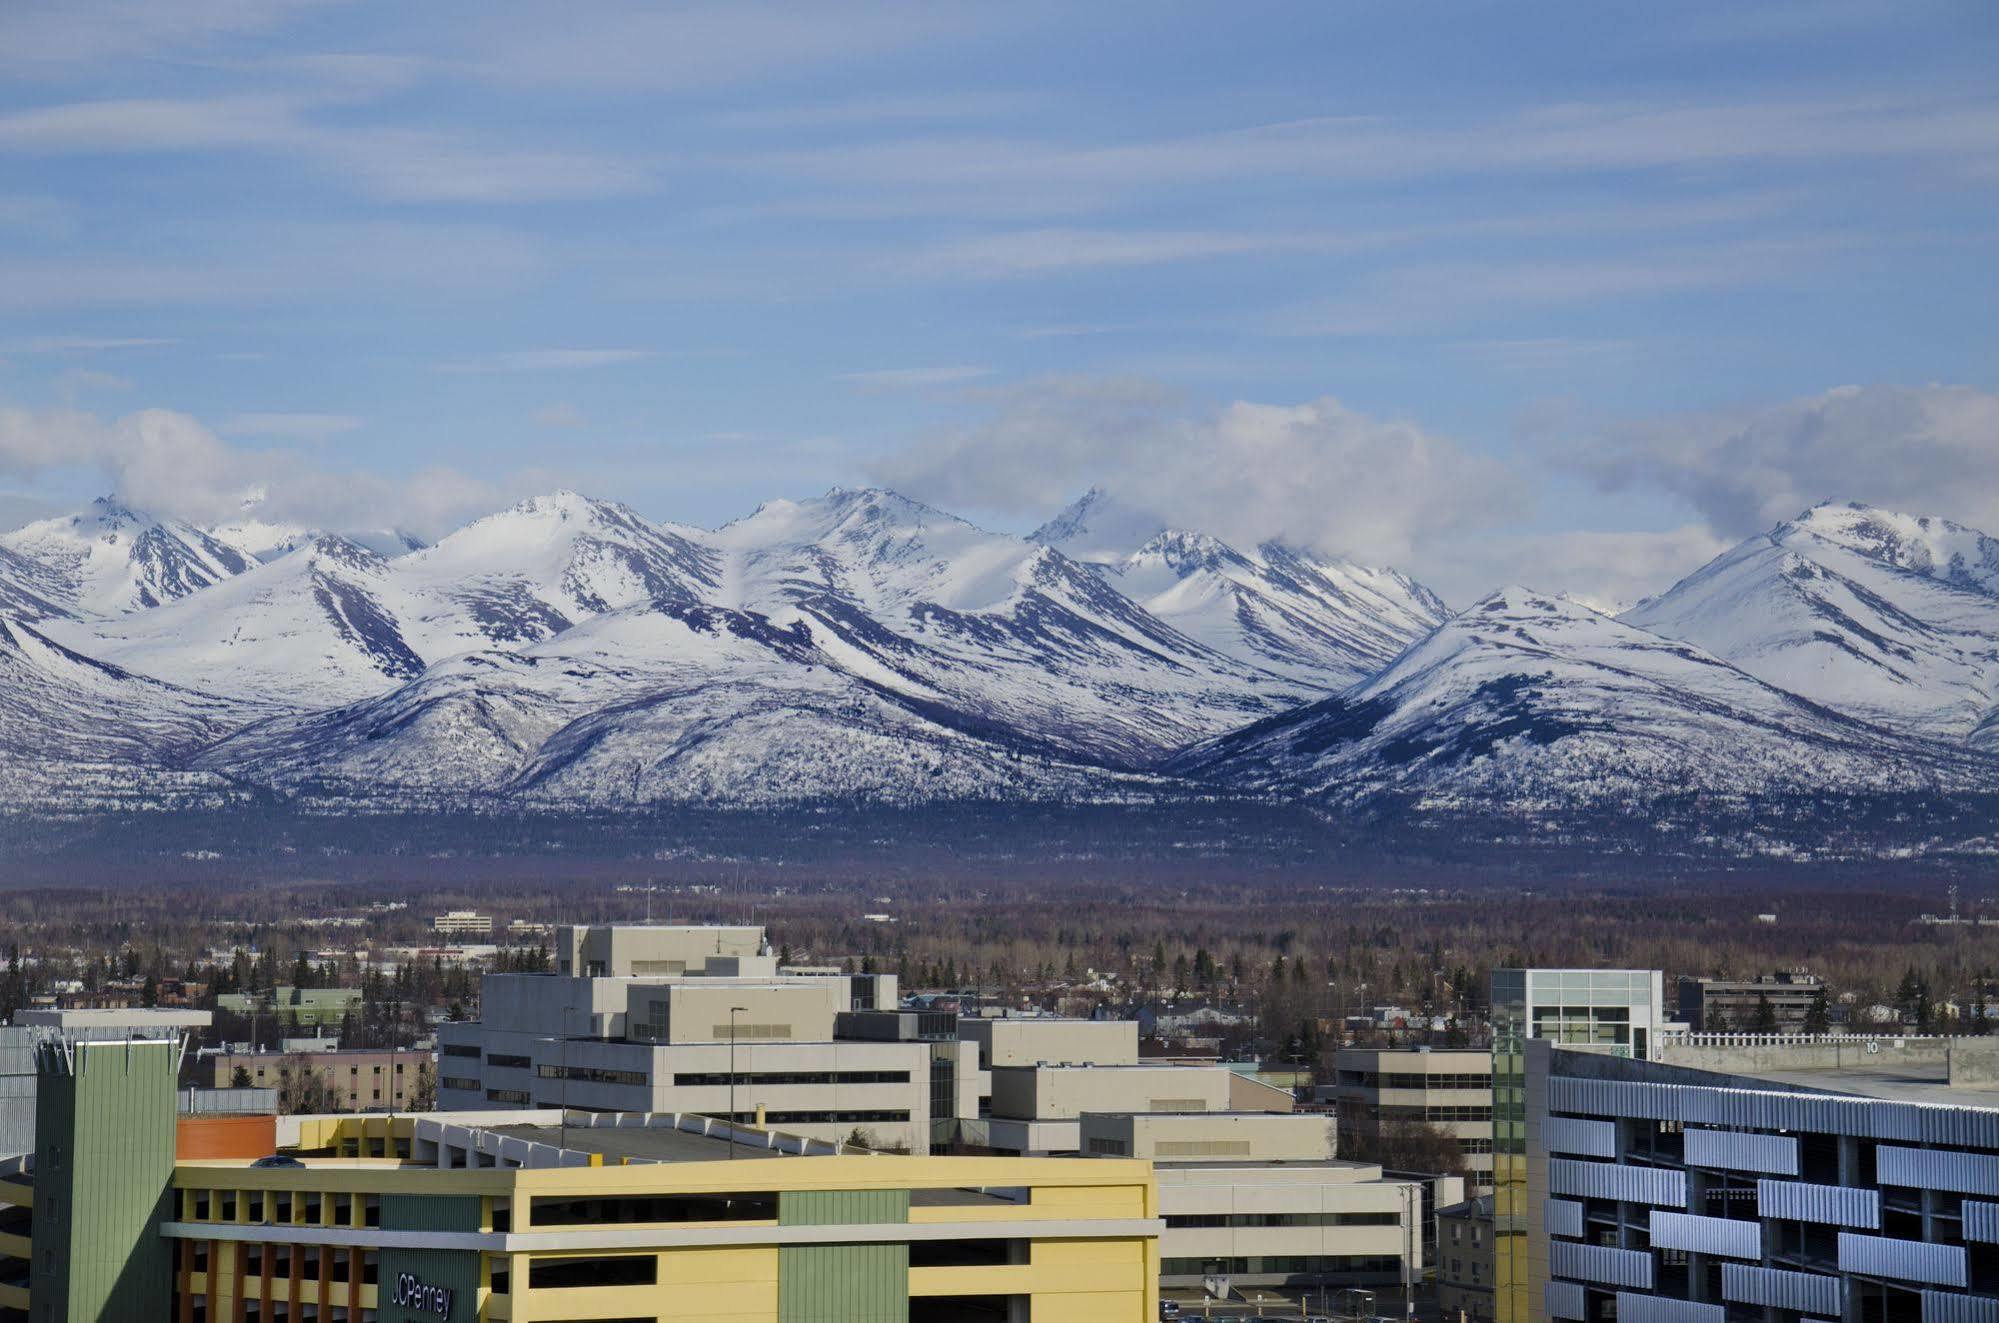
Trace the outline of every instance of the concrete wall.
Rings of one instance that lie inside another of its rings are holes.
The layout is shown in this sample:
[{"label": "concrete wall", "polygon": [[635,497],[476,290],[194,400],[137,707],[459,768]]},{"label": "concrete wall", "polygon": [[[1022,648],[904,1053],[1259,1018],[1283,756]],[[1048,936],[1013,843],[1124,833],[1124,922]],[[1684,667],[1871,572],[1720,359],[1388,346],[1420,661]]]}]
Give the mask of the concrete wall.
[{"label": "concrete wall", "polygon": [[713,957],[757,957],[764,942],[764,929],[750,926],[680,926],[604,925],[582,927],[567,925],[557,928],[554,949],[557,972],[578,976],[593,971],[605,977],[700,972]]},{"label": "concrete wall", "polygon": [[1721,1035],[1707,1041],[1665,1039],[1654,1053],[1654,1059],[1665,1064],[1725,1073],[1742,1073],[1853,1068],[1934,1068],[1942,1078],[1951,1069],[1952,1043],[1964,1043],[1967,1069],[1977,1069],[1972,1060],[1985,1062],[1988,1070],[1999,1057],[1999,1041],[1914,1037],[1865,1037],[1813,1038],[1746,1035]]},{"label": "concrete wall", "polygon": [[992,1115],[1017,1119],[1073,1119],[1090,1112],[1229,1111],[1232,1073],[1221,1067],[1137,1066],[1001,1066],[993,1069]]},{"label": "concrete wall", "polygon": [[982,1066],[1031,1066],[1041,1062],[1104,1065],[1130,1065],[1138,1063],[1138,1027],[1135,1021],[1098,1021],[1050,1018],[994,1019],[976,1018],[960,1020],[960,1038],[979,1044]]},{"label": "concrete wall", "polygon": [[1263,1161],[1324,1162],[1334,1158],[1333,1118],[1325,1115],[1229,1112],[1198,1115],[1178,1114],[1091,1114],[1080,1118],[1079,1150],[1089,1156],[1124,1156],[1161,1161],[1246,1160]]},{"label": "concrete wall", "polygon": [[[836,1016],[848,1007],[849,992],[845,979],[804,979],[793,982],[766,984],[710,984],[706,979],[677,983],[667,989],[670,1016],[665,1041],[673,1043],[709,1043],[728,1040],[732,1006],[743,1008],[734,1018],[740,1041],[783,1039],[802,1042],[832,1041]],[[635,988],[631,998],[635,1003],[649,994]]]}]

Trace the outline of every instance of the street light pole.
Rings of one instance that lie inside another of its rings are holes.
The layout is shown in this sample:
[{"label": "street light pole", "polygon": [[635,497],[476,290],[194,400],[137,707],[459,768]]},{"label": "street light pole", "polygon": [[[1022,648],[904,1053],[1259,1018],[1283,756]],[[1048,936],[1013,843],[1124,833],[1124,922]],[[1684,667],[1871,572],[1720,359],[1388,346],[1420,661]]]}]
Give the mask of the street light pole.
[{"label": "street light pole", "polygon": [[564,1005],[563,1018],[560,1028],[559,1053],[559,1147],[566,1150],[567,1138],[567,1087],[569,1080],[567,1061],[567,1046],[572,1017],[576,1008],[572,1005]]},{"label": "street light pole", "polygon": [[737,1072],[736,1067],[737,1015],[746,1012],[747,1008],[731,1007],[729,1011],[730,1021],[729,1068],[729,1101],[728,1158],[734,1160],[736,1145],[736,1092]]},{"label": "street light pole", "polygon": [[1417,1187],[1412,1183],[1404,1183],[1401,1188],[1404,1211],[1404,1242],[1402,1260],[1402,1279],[1405,1309],[1404,1320],[1412,1320],[1414,1316],[1411,1257],[1413,1248],[1412,1241],[1416,1234],[1417,1213],[1420,1208],[1420,1198]]}]

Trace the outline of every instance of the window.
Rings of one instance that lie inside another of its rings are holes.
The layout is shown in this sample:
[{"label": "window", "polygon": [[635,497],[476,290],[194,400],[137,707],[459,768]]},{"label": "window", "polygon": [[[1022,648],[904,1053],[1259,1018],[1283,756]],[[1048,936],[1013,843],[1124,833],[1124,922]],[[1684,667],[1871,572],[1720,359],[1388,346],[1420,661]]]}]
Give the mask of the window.
[{"label": "window", "polygon": [[1128,1156],[1130,1151],[1129,1145],[1125,1141],[1093,1136],[1088,1140],[1088,1151],[1094,1156]]},{"label": "window", "polygon": [[630,1255],[569,1258],[535,1258],[530,1261],[529,1284],[531,1289],[548,1289],[642,1285],[657,1285],[658,1258],[654,1255]]},{"label": "window", "polygon": [[[833,1071],[825,1072],[742,1072],[734,1076],[737,1086],[784,1085],[906,1084],[912,1079],[908,1071]],[[674,1085],[681,1087],[727,1086],[731,1079],[728,1072],[678,1072],[673,1077]]]},{"label": "window", "polygon": [[642,1086],[651,1082],[647,1072],[641,1071],[575,1066],[544,1065],[537,1068],[537,1074],[539,1078]]},{"label": "window", "polygon": [[1028,1263],[1027,1242],[1023,1240],[946,1240],[942,1241],[912,1241],[909,1246],[909,1264],[910,1268],[929,1267],[1001,1266]]},{"label": "window", "polygon": [[713,1026],[712,1035],[716,1041],[738,1040],[751,1038],[768,1039],[789,1039],[793,1037],[793,1027],[788,1024],[761,1024],[739,1023],[732,1027],[726,1023]]},{"label": "window", "polygon": [[694,1194],[566,1199],[535,1198],[531,1211],[533,1227],[615,1224],[732,1221],[776,1221],[778,1196],[773,1192]]},{"label": "window", "polygon": [[484,1094],[488,1100],[495,1102],[525,1105],[531,1101],[530,1095],[526,1090],[504,1089],[487,1089]]}]

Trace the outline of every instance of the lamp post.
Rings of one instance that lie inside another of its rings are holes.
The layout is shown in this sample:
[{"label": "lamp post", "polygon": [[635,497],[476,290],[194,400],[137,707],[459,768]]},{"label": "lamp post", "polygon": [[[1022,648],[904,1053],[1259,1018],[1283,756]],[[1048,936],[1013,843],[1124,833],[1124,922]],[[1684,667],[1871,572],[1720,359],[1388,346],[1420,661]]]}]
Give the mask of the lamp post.
[{"label": "lamp post", "polygon": [[1418,1234],[1417,1221],[1420,1210],[1420,1188],[1411,1182],[1400,1186],[1404,1208],[1404,1227],[1402,1265],[1402,1278],[1405,1320],[1414,1320],[1411,1253],[1419,1252],[1420,1241],[1412,1244]]},{"label": "lamp post", "polygon": [[736,1092],[737,1072],[736,1068],[737,1016],[746,1012],[747,1008],[732,1006],[729,1010],[730,1021],[729,1068],[729,1101],[728,1158],[732,1160],[735,1154],[736,1140]]},{"label": "lamp post", "polygon": [[572,1004],[563,1006],[563,1018],[560,1027],[559,1066],[559,1147],[566,1150],[567,1140],[567,1087],[569,1080],[567,1061],[567,1046],[571,1021],[576,1008]]}]

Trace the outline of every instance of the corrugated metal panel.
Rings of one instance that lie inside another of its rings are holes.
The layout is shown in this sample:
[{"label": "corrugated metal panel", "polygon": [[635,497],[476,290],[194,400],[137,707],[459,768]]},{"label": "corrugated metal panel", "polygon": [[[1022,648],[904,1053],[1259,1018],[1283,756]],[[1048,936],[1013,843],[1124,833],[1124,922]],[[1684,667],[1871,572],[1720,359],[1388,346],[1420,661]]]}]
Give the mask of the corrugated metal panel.
[{"label": "corrugated metal panel", "polygon": [[1999,1157],[1959,1152],[1903,1148],[1884,1145],[1876,1149],[1877,1180],[1879,1184],[1943,1190],[1969,1194],[1999,1195]]},{"label": "corrugated metal panel", "polygon": [[1648,1252],[1554,1240],[1549,1245],[1549,1271],[1553,1276],[1602,1284],[1650,1289],[1653,1284],[1653,1260]]},{"label": "corrugated metal panel", "polygon": [[1767,1131],[1803,1131],[1920,1143],[1999,1149],[1999,1109],[1961,1108],[1830,1095],[1554,1076],[1549,1079],[1548,1110],[1597,1117],[1631,1117]]},{"label": "corrugated metal panel", "polygon": [[1618,1291],[1616,1315],[1618,1323],[1724,1323],[1726,1315],[1725,1306],[1686,1301]]},{"label": "corrugated metal panel", "polygon": [[1549,1199],[1544,1202],[1544,1230],[1548,1235],[1578,1238],[1583,1235],[1583,1204],[1574,1201],[1558,1199]]},{"label": "corrugated metal panel", "polygon": [[907,1323],[909,1310],[908,1249],[907,1243],[779,1246],[779,1323]]},{"label": "corrugated metal panel", "polygon": [[1703,1129],[1688,1129],[1685,1133],[1685,1160],[1688,1166],[1787,1175],[1799,1173],[1798,1143],[1794,1136],[1745,1133]]},{"label": "corrugated metal panel", "polygon": [[1614,1122],[1551,1116],[1542,1125],[1542,1139],[1549,1152],[1603,1158],[1616,1157],[1616,1127]]},{"label": "corrugated metal panel", "polygon": [[909,1195],[907,1190],[835,1190],[831,1191],[781,1191],[779,1197],[779,1224],[786,1226],[817,1226],[859,1224],[899,1223],[908,1221]]},{"label": "corrugated metal panel", "polygon": [[1881,1226],[1881,1203],[1879,1190],[1764,1179],[1757,1182],[1759,1215],[1763,1217],[1802,1221],[1875,1230]]},{"label": "corrugated metal panel", "polygon": [[1549,1164],[1549,1189],[1554,1194],[1617,1200],[1663,1206],[1684,1208],[1686,1204],[1686,1175],[1684,1171],[1567,1159],[1550,1159]]},{"label": "corrugated metal panel", "polygon": [[1925,1289],[1921,1294],[1922,1310],[1922,1323],[1999,1323],[1999,1300],[1984,1296],[1964,1295]]},{"label": "corrugated metal panel", "polygon": [[1722,1265],[1722,1293],[1725,1300],[1749,1304],[1761,1304],[1834,1315],[1843,1313],[1842,1279],[1824,1275],[1728,1263]]},{"label": "corrugated metal panel", "polygon": [[1966,1199],[1962,1206],[1963,1236],[1965,1240],[1989,1243],[1999,1242],[1999,1205]]},{"label": "corrugated metal panel", "polygon": [[1586,1317],[1584,1288],[1575,1283],[1550,1281],[1544,1285],[1544,1311],[1550,1319],[1582,1320]]},{"label": "corrugated metal panel", "polygon": [[1655,1210],[1650,1214],[1650,1239],[1654,1248],[1682,1250],[1755,1260],[1763,1258],[1761,1222],[1693,1215]]},{"label": "corrugated metal panel", "polygon": [[1938,1286],[1967,1286],[1967,1262],[1964,1247],[1864,1235],[1843,1231],[1838,1234],[1838,1265],[1842,1272],[1855,1272]]}]

